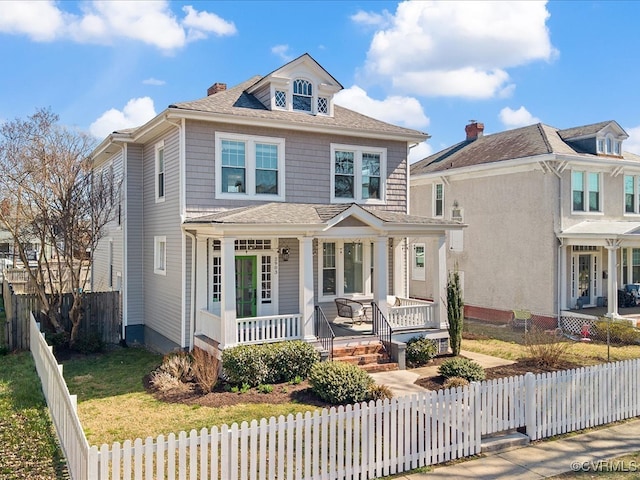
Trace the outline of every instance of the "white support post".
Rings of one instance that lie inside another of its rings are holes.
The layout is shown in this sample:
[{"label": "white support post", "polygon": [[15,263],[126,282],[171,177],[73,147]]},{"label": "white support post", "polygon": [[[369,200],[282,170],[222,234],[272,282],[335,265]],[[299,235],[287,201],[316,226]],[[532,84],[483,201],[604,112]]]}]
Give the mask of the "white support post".
[{"label": "white support post", "polygon": [[380,236],[376,238],[374,246],[375,251],[374,272],[374,300],[378,306],[383,316],[386,318],[388,317],[388,306],[387,302],[388,288],[389,255],[388,248],[388,237],[384,236]]},{"label": "white support post", "polygon": [[447,294],[446,290],[447,282],[447,273],[446,238],[444,234],[437,237],[436,242],[429,242],[432,251],[429,256],[431,260],[431,273],[432,277],[434,302],[436,305],[436,322],[442,330],[447,328],[447,319],[446,300]]},{"label": "white support post", "polygon": [[221,264],[222,276],[221,316],[222,348],[235,345],[237,341],[236,336],[236,290],[235,285],[236,281],[235,276],[235,238],[231,237],[224,237],[221,241]]},{"label": "white support post", "polygon": [[394,258],[393,267],[393,296],[407,298],[408,294],[406,286],[405,263],[405,246],[406,238],[393,238],[393,260]]},{"label": "white support post", "polygon": [[606,239],[607,244],[606,248],[608,252],[608,269],[609,273],[608,278],[608,307],[607,316],[613,318],[618,317],[618,295],[617,297],[618,285],[617,254],[620,248],[620,241],[613,239]]},{"label": "white support post", "polygon": [[536,397],[535,376],[532,372],[525,373],[525,420],[526,434],[532,441],[538,439],[536,420]]},{"label": "white support post", "polygon": [[567,292],[567,288],[569,284],[567,278],[567,265],[568,247],[563,245],[559,248],[560,254],[559,260],[560,264],[559,287],[559,306],[559,310],[562,310],[570,308],[568,300]]},{"label": "white support post", "polygon": [[[195,311],[198,312],[200,310],[208,308],[207,275],[208,268],[206,264],[208,239],[199,237],[197,237],[196,248],[196,260],[195,267],[196,271],[195,276],[196,280],[195,303]],[[196,324],[196,330],[200,327]]]},{"label": "white support post", "polygon": [[300,301],[300,309],[302,325],[302,332],[305,340],[313,342],[316,338],[314,328],[314,288],[313,265],[313,249],[312,245],[313,239],[309,237],[299,237],[300,253],[299,265],[300,289],[299,297]]}]

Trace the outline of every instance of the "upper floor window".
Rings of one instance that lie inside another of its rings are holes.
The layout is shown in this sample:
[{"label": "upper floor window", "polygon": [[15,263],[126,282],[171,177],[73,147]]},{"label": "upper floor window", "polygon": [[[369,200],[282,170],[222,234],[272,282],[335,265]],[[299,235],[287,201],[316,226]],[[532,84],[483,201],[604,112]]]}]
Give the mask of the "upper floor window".
[{"label": "upper floor window", "polygon": [[313,90],[312,85],[309,81],[302,79],[296,79],[293,83],[293,109],[300,111],[311,112]]},{"label": "upper floor window", "polygon": [[328,114],[329,112],[329,99],[326,97],[318,97],[317,106],[317,112],[321,114]]},{"label": "upper floor window", "polygon": [[286,108],[287,103],[286,98],[287,96],[285,91],[280,90],[276,90],[275,95],[275,106],[279,108]]},{"label": "upper floor window", "polygon": [[610,155],[621,155],[621,141],[614,138],[612,135],[608,134],[605,138],[599,138],[597,141],[597,153],[600,153]]},{"label": "upper floor window", "polygon": [[156,201],[163,201],[165,196],[165,170],[164,147],[164,142],[161,142],[156,145],[155,154],[155,185]]},{"label": "upper floor window", "polygon": [[596,212],[600,211],[600,173],[580,171],[572,171],[572,210],[576,212]]},{"label": "upper floor window", "polygon": [[640,213],[639,201],[640,185],[640,176],[626,175],[624,177],[624,191],[625,213]]},{"label": "upper floor window", "polygon": [[284,139],[268,137],[258,137],[233,134],[228,134],[216,132],[216,197],[221,198],[262,197],[269,200],[284,200],[284,154],[285,146]]},{"label": "upper floor window", "polygon": [[359,201],[366,203],[383,203],[385,199],[386,177],[386,149],[331,144],[332,158],[332,175],[331,179],[332,189],[332,202]]},{"label": "upper floor window", "polygon": [[434,209],[434,217],[442,217],[444,210],[444,186],[441,182],[434,185],[434,197],[433,201]]}]

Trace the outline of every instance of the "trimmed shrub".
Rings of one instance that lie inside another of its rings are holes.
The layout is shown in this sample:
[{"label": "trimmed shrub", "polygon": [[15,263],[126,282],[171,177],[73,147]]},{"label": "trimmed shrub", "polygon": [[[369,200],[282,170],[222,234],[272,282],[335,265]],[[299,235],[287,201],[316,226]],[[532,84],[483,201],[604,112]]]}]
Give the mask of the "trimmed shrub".
[{"label": "trimmed shrub", "polygon": [[269,364],[270,370],[273,370],[274,376],[277,376],[272,383],[293,381],[297,377],[303,379],[308,377],[313,365],[320,361],[320,355],[313,345],[303,341],[298,340],[296,341],[291,341],[275,343],[264,347],[271,347],[271,357],[272,361]]},{"label": "trimmed shrub", "polygon": [[445,389],[446,388],[455,388],[464,386],[469,385],[469,381],[467,379],[460,377],[449,377],[451,378],[447,378],[443,385]]},{"label": "trimmed shrub", "polygon": [[393,394],[391,390],[388,386],[379,384],[373,384],[369,389],[369,400],[377,401],[378,400],[390,399],[393,398]]},{"label": "trimmed shrub", "polygon": [[317,396],[326,401],[335,404],[340,404],[355,403],[367,400],[369,396],[369,390],[375,381],[363,370],[354,365],[342,362],[322,362],[314,365],[311,370],[309,380],[312,390]]},{"label": "trimmed shrub", "polygon": [[426,364],[438,354],[438,345],[434,340],[422,337],[413,337],[407,342],[406,351],[406,362],[409,367],[419,367]]},{"label": "trimmed shrub", "polygon": [[441,364],[437,372],[441,375],[447,378],[456,377],[461,377],[470,382],[473,381],[480,381],[485,379],[485,375],[484,368],[476,362],[462,357],[458,357],[447,360]]},{"label": "trimmed shrub", "polygon": [[266,383],[269,376],[269,370],[265,358],[264,352],[256,345],[242,345],[223,350],[222,357],[223,371],[226,378],[230,383],[237,385],[247,384],[253,386]]},{"label": "trimmed shrub", "polygon": [[602,320],[596,322],[592,336],[594,336],[600,341],[607,342],[607,330],[609,327],[609,339],[611,343],[627,345],[632,345],[640,343],[640,330],[633,327],[633,325],[626,321],[614,321]]}]

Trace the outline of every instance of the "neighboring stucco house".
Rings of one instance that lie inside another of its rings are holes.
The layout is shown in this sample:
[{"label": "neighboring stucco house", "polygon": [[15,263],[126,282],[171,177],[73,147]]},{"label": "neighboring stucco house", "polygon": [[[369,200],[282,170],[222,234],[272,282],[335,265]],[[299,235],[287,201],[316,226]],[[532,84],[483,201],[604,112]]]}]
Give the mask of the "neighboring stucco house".
[{"label": "neighboring stucco house", "polygon": [[96,173],[107,167],[123,178],[120,212],[94,256],[92,277],[94,290],[117,289],[122,291],[124,337],[129,341],[139,341],[161,351],[192,347],[201,340],[224,348],[242,343],[256,343],[297,338],[316,341],[319,322],[336,318],[335,298],[343,297],[374,304],[367,313],[367,319],[385,317],[399,332],[408,326],[400,324],[411,316],[414,325],[446,338],[446,311],[441,302],[429,303],[408,299],[406,238],[421,236],[433,238],[431,284],[438,292],[446,289],[446,256],[444,241],[447,229],[462,229],[460,222],[408,215],[408,149],[429,137],[425,133],[384,123],[333,104],[333,96],[343,87],[307,53],[264,77],[256,76],[232,88],[216,82],[202,99],[173,104],[143,126],[110,134],[92,154]]},{"label": "neighboring stucco house", "polygon": [[[447,241],[449,268],[457,266],[463,279],[466,317],[502,321],[509,320],[512,309],[525,309],[556,319],[563,311],[582,307],[607,305],[609,315],[618,315],[617,290],[626,284],[640,282],[640,156],[623,151],[623,141],[629,137],[615,120],[563,130],[540,124],[483,136],[484,124],[473,122],[466,126],[466,140],[411,165],[411,214],[461,221],[469,226],[464,231],[452,232]],[[417,271],[413,261],[410,293],[432,290],[423,272]],[[421,243],[413,239],[414,257],[424,255]]]}]

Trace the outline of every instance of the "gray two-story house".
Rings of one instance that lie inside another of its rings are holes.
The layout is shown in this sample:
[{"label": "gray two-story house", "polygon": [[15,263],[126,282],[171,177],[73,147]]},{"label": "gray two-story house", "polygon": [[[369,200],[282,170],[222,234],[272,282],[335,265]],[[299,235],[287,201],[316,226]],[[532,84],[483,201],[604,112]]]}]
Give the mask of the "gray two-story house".
[{"label": "gray two-story house", "polygon": [[[464,281],[464,296],[467,317],[501,322],[509,320],[514,309],[526,309],[554,320],[570,310],[592,307],[606,307],[610,316],[618,316],[618,291],[627,285],[640,282],[640,156],[623,151],[623,141],[629,137],[616,121],[607,121],[563,130],[539,124],[484,136],[484,124],[473,122],[465,127],[465,140],[411,165],[411,211],[415,214],[465,222],[468,226],[464,231],[450,232],[447,241],[447,256],[450,267],[457,266]],[[431,291],[428,281],[413,266],[409,292]],[[427,241],[412,244],[413,255],[420,254]]]},{"label": "gray two-story house", "polygon": [[[216,82],[200,100],[172,104],[145,125],[111,134],[93,152],[94,171],[108,168],[123,179],[119,214],[93,256],[93,290],[119,289],[122,293],[124,339],[144,343],[158,350],[189,349],[202,340],[223,348],[239,344],[295,339],[316,340],[321,322],[332,324],[337,315],[336,299],[359,300],[366,308],[360,319],[372,335],[374,320],[383,318],[396,332],[422,327],[438,338],[446,338],[446,311],[442,302],[446,285],[445,231],[462,228],[460,222],[408,215],[408,149],[429,137],[425,133],[385,123],[333,104],[334,95],[343,87],[307,53],[263,77],[256,76],[232,88]],[[439,294],[433,302],[408,298],[408,239],[415,236],[433,238],[429,282]]]}]

